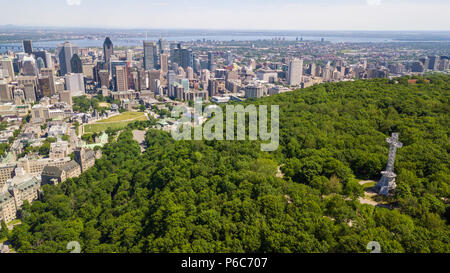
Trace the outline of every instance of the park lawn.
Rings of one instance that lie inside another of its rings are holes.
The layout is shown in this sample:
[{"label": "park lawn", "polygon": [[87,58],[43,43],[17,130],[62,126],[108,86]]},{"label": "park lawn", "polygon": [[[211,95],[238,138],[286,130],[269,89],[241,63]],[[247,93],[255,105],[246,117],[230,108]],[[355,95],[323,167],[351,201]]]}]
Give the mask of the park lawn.
[{"label": "park lawn", "polygon": [[103,132],[109,128],[113,130],[117,129],[121,129],[125,128],[129,124],[138,121],[146,121],[147,119],[145,113],[139,112],[127,112],[92,124],[85,125],[84,129],[85,133],[96,133]]},{"label": "park lawn", "polygon": [[130,123],[136,122],[134,121],[129,121],[127,122],[105,123],[100,123],[85,125],[85,133],[96,133],[103,132],[107,129],[109,128],[114,130],[115,129],[122,129],[126,127]]},{"label": "park lawn", "polygon": [[104,120],[99,121],[96,123],[103,123],[116,122],[132,120],[135,121],[143,121],[147,120],[145,113],[141,112],[126,112],[121,114],[120,114]]}]

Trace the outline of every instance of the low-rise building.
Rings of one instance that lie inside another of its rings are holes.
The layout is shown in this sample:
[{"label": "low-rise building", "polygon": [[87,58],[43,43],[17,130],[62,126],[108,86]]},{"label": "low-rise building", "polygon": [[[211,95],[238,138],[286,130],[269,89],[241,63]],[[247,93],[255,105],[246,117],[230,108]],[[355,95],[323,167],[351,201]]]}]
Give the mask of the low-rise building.
[{"label": "low-rise building", "polygon": [[42,185],[49,184],[58,185],[56,184],[62,183],[68,179],[77,177],[82,174],[81,173],[81,169],[80,165],[76,162],[72,160],[61,167],[51,166],[46,166],[43,171],[41,175],[42,181]]},{"label": "low-rise building", "polygon": [[12,179],[8,180],[6,184],[0,189],[0,221],[4,221],[7,223],[17,218],[17,213],[21,208],[26,199],[30,204],[34,201],[38,199],[39,195],[40,185],[40,181],[34,176],[29,175],[25,174],[24,170],[18,167],[15,172],[16,172],[16,176]]}]

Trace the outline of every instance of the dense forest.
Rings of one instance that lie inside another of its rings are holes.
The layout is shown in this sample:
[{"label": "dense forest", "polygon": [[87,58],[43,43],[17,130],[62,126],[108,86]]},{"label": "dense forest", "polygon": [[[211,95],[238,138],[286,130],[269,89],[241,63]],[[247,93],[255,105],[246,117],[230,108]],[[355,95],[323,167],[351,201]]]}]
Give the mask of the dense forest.
[{"label": "dense forest", "polygon": [[[448,152],[450,76],[429,76],[430,83],[422,79],[415,84],[408,84],[408,78],[366,80],[325,84],[244,103],[280,105],[280,149],[272,153],[260,151],[260,143],[247,141],[176,141],[166,132],[149,130],[146,137],[148,149],[141,155],[138,143],[133,140],[131,130],[123,131],[116,141],[103,147],[103,157],[86,173],[57,186],[44,186],[43,200],[22,206],[22,222],[8,237],[18,252],[68,252],[66,246],[69,241],[79,241],[83,252],[268,252],[370,252],[365,248],[370,241],[380,242],[382,252],[450,252],[449,204],[450,182]],[[396,162],[397,184],[395,195],[383,200],[388,207],[374,206],[360,203],[357,198],[364,195],[364,188],[357,182],[369,179],[378,180],[386,165],[389,147],[385,139],[393,132],[398,132],[405,147],[399,149]]]}]

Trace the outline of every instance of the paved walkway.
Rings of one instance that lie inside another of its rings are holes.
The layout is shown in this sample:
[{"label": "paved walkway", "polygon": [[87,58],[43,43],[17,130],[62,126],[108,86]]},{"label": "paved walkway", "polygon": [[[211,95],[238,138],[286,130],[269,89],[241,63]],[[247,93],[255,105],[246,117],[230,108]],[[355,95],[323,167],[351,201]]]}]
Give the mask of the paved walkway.
[{"label": "paved walkway", "polygon": [[146,149],[146,145],[145,141],[146,131],[139,130],[135,130],[131,133],[133,133],[133,139],[138,142],[141,147],[141,153],[143,153]]}]

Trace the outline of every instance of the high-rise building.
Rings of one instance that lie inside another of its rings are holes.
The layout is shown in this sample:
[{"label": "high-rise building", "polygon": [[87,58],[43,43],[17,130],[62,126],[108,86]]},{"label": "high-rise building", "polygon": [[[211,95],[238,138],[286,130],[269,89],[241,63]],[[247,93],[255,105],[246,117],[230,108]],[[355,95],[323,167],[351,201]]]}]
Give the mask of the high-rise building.
[{"label": "high-rise building", "polygon": [[233,65],[233,57],[231,51],[227,51],[226,56],[226,65],[229,66]]},{"label": "high-rise building", "polygon": [[65,42],[65,43],[59,45],[57,51],[57,55],[59,60],[60,68],[60,75],[63,76],[67,74],[72,72],[71,64],[71,60],[73,56],[73,55],[78,53],[78,47],[75,45],[69,42]]},{"label": "high-rise building", "polygon": [[315,63],[311,63],[308,70],[309,74],[310,75],[314,77],[315,75],[316,77],[316,65]]},{"label": "high-rise building", "polygon": [[42,70],[41,68],[40,74],[49,78],[50,89],[51,91],[51,96],[55,95],[57,92],[55,82],[55,72],[53,68],[43,68]]},{"label": "high-rise building", "polygon": [[193,56],[193,67],[194,73],[198,73],[197,74],[201,71],[201,63],[199,58],[197,54],[194,53]]},{"label": "high-rise building", "polygon": [[245,87],[245,97],[248,98],[261,98],[263,95],[264,97],[264,86],[260,85],[249,85]]},{"label": "high-rise building", "polygon": [[297,58],[292,59],[289,64],[288,79],[288,84],[291,86],[298,86],[300,85],[302,81],[303,69],[303,61]]},{"label": "high-rise building", "polygon": [[168,85],[170,85],[174,83],[175,81],[176,83],[176,78],[177,78],[176,74],[173,70],[169,70],[167,76]]},{"label": "high-rise building", "polygon": [[31,40],[23,40],[23,46],[24,52],[28,54],[32,54],[33,53],[32,42]]},{"label": "high-rise building", "polygon": [[11,86],[4,80],[0,80],[0,102],[9,102],[13,100],[13,95]]},{"label": "high-rise building", "polygon": [[66,90],[70,90],[72,96],[81,96],[85,94],[85,92],[84,75],[80,73],[73,73],[69,74],[66,74],[65,77]]},{"label": "high-rise building", "polygon": [[99,76],[99,82],[101,87],[111,88],[110,87],[110,74],[108,70],[101,70],[98,72]]},{"label": "high-rise building", "polygon": [[177,64],[183,68],[184,70],[188,67],[193,67],[193,53],[191,49],[184,48],[181,44],[180,42],[173,50],[172,53],[172,62]]},{"label": "high-rise building", "polygon": [[105,64],[107,65],[107,69],[110,71],[111,69],[110,64],[111,60],[111,56],[114,54],[113,45],[113,44],[110,38],[108,37],[106,37],[106,38],[103,45],[103,52]]},{"label": "high-rise building", "polygon": [[14,93],[14,104],[18,105],[22,105],[25,100],[25,98],[24,91],[21,89],[15,89],[13,95]]},{"label": "high-rise building", "polygon": [[208,93],[209,97],[211,97],[215,96],[219,94],[219,81],[216,79],[209,79],[208,84]]},{"label": "high-rise building", "polygon": [[69,90],[65,90],[59,93],[59,101],[61,102],[65,102],[67,105],[72,106],[72,96],[70,91]]},{"label": "high-rise building", "polygon": [[26,102],[36,102],[37,98],[37,88],[35,84],[28,82],[23,84],[23,88]]},{"label": "high-rise building", "polygon": [[5,70],[8,75],[8,77],[10,81],[14,81],[15,79],[15,75],[14,70],[13,63],[11,59],[7,57],[5,57],[1,60],[1,64],[4,72]]},{"label": "high-rise building", "polygon": [[51,80],[49,76],[40,76],[38,80],[39,83],[40,95],[39,97],[46,97],[50,98],[53,94],[52,95],[51,84]]},{"label": "high-rise building", "polygon": [[428,57],[429,61],[428,69],[433,70],[438,70],[439,66],[440,58],[441,57],[436,55],[434,56],[430,56]]},{"label": "high-rise building", "polygon": [[127,91],[128,89],[128,85],[127,68],[123,66],[117,66],[116,69],[115,80],[116,78],[116,90],[119,91]]},{"label": "high-rise building", "polygon": [[145,70],[143,69],[139,69],[137,73],[138,82],[138,86],[137,87],[139,91],[147,90],[147,74]]},{"label": "high-rise building", "polygon": [[215,57],[215,53],[213,52],[208,52],[208,69],[212,72],[216,70]]},{"label": "high-rise building", "polygon": [[160,54],[164,54],[167,50],[167,45],[166,41],[163,40],[163,38],[160,38],[158,42],[158,46],[159,52]]},{"label": "high-rise building", "polygon": [[82,71],[86,78],[90,80],[93,80],[94,78],[94,64],[90,63],[83,63],[82,66]]},{"label": "high-rise building", "polygon": [[156,92],[156,87],[155,83],[158,79],[160,82],[161,78],[161,71],[159,70],[150,70],[152,71],[148,71],[149,87],[150,91],[155,92]]},{"label": "high-rise building", "polygon": [[430,61],[428,57],[422,57],[424,58],[420,58],[419,61],[423,64],[424,68],[424,69],[428,69],[429,67]]},{"label": "high-rise building", "polygon": [[45,68],[45,64],[44,60],[40,57],[39,56],[36,60],[37,67],[39,71],[43,68]]},{"label": "high-rise building", "polygon": [[52,56],[49,52],[45,52],[45,59],[46,67],[49,68],[53,68],[53,65]]},{"label": "high-rise building", "polygon": [[327,62],[327,63],[323,70],[323,76],[322,74],[323,81],[330,81],[332,77],[332,71],[330,62]]},{"label": "high-rise building", "polygon": [[82,62],[78,54],[74,54],[70,60],[71,68],[72,73],[83,73],[83,67]]},{"label": "high-rise building", "polygon": [[424,72],[425,68],[424,64],[422,63],[424,62],[418,61],[417,62],[413,62],[411,66],[411,70],[412,72],[416,72],[419,73]]},{"label": "high-rise building", "polygon": [[44,62],[46,68],[51,67],[53,67],[53,63],[52,61],[51,54],[49,52],[45,51],[36,51],[32,53],[37,60],[40,56]]},{"label": "high-rise building", "polygon": [[24,76],[37,76],[39,72],[37,66],[35,59],[32,57],[25,56],[22,62],[22,72]]},{"label": "high-rise building", "polygon": [[447,59],[441,58],[440,62],[439,63],[439,70],[441,71],[445,71],[449,69],[449,65],[450,63],[449,59]]},{"label": "high-rise building", "polygon": [[133,52],[132,50],[128,50],[126,54],[127,62],[131,63],[133,60]]},{"label": "high-rise building", "polygon": [[169,70],[167,75],[167,79],[168,95],[169,97],[173,97],[174,96],[173,89],[173,85],[176,81],[177,77],[176,73],[172,70]]},{"label": "high-rise building", "polygon": [[194,71],[192,67],[187,67],[186,70],[186,77],[190,80],[194,79]]},{"label": "high-rise building", "polygon": [[183,86],[177,82],[176,82],[172,84],[172,92],[168,96],[182,101],[184,100],[184,95],[185,91]]},{"label": "high-rise building", "polygon": [[157,59],[158,57],[156,45],[154,42],[146,41],[145,40],[143,44],[144,50],[144,69],[147,70],[155,69],[156,67]]},{"label": "high-rise building", "polygon": [[168,70],[168,55],[166,54],[161,54],[160,56],[161,62],[160,60],[161,71],[163,75],[167,74]]}]

